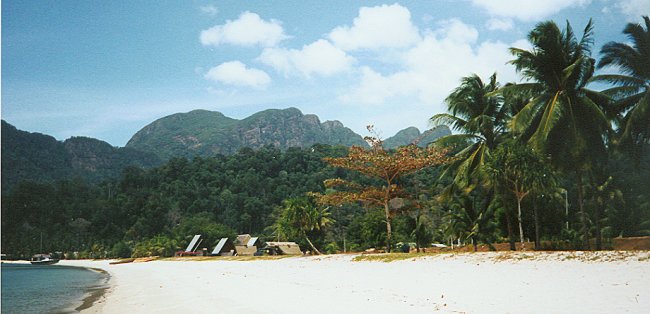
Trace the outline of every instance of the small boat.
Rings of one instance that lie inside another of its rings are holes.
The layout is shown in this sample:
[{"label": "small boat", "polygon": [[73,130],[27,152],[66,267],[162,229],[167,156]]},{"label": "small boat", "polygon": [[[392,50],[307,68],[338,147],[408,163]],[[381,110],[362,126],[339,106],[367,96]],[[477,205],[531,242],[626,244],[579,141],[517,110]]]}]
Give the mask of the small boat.
[{"label": "small boat", "polygon": [[58,263],[59,260],[51,257],[49,254],[37,254],[32,257],[32,258],[30,262],[34,265],[50,265]]}]

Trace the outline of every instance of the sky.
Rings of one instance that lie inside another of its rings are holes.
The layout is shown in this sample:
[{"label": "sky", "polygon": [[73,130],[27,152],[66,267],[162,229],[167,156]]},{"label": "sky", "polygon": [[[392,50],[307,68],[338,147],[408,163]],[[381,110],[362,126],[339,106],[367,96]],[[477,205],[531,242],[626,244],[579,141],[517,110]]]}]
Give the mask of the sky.
[{"label": "sky", "polygon": [[475,73],[486,80],[495,71],[501,84],[520,80],[509,60],[513,59],[508,47],[530,48],[525,36],[538,22],[553,19],[563,28],[567,20],[579,36],[590,18],[594,20],[595,32],[592,56],[597,58],[601,46],[609,41],[628,42],[622,31],[628,22],[640,23],[642,14],[650,15],[650,0],[525,0],[349,1],[225,1],[181,0],[147,1],[51,0],[41,1],[3,0],[2,21],[1,118],[22,130],[47,134],[61,140],[74,136],[94,137],[121,148],[141,128],[166,115],[200,109],[219,111],[232,118],[242,119],[260,110],[296,107],[306,114],[317,114],[322,121],[337,120],[361,135],[367,135],[366,126],[371,124],[386,138],[407,127],[429,128],[429,117],[446,111],[445,98],[463,77]]}]

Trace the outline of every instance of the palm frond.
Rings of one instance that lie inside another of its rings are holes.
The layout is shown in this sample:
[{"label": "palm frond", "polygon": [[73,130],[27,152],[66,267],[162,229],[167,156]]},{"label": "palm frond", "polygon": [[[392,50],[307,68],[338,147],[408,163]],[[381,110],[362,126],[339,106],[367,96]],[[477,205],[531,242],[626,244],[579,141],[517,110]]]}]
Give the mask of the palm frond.
[{"label": "palm frond", "polygon": [[643,98],[640,99],[633,109],[626,114],[625,119],[626,123],[622,138],[622,142],[636,142],[647,143],[650,138],[650,92],[646,92]]},{"label": "palm frond", "polygon": [[439,138],[433,143],[438,147],[465,147],[477,141],[481,140],[483,139],[479,136],[471,134],[451,134]]},{"label": "palm frond", "polygon": [[451,126],[454,130],[458,131],[462,131],[467,123],[468,122],[458,117],[451,114],[445,113],[437,114],[430,118],[430,124],[434,127],[438,126],[443,125]]},{"label": "palm frond", "polygon": [[545,142],[550,132],[562,116],[562,106],[561,101],[566,103],[569,101],[564,93],[558,90],[548,102],[545,107],[542,117],[537,129],[533,135],[533,140],[539,144]]},{"label": "palm frond", "polygon": [[601,82],[608,83],[614,85],[629,86],[639,88],[645,87],[646,82],[642,79],[637,78],[632,76],[617,74],[603,74],[601,75],[593,76],[590,80],[590,82]]},{"label": "palm frond", "polygon": [[529,102],[517,113],[513,117],[510,121],[509,126],[512,131],[517,134],[522,134],[526,128],[528,128],[531,124],[532,119],[536,111],[540,101],[545,97],[543,96],[539,96]]}]

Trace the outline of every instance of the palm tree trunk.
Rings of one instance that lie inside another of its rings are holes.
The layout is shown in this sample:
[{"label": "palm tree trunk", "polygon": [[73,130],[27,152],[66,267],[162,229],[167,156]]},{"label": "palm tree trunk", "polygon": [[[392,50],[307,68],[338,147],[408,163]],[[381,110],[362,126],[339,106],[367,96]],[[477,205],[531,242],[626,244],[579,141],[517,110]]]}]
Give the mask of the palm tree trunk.
[{"label": "palm tree trunk", "polygon": [[540,233],[540,223],[538,213],[538,209],[536,203],[534,203],[533,206],[534,219],[535,229],[535,250],[540,250],[541,248]]},{"label": "palm tree trunk", "polygon": [[596,250],[602,250],[602,237],[600,221],[600,207],[597,203],[594,209],[594,217],[596,237],[595,242]]},{"label": "palm tree trunk", "polygon": [[518,222],[520,241],[522,249],[523,250],[525,250],[525,246],[523,230],[522,223],[521,204],[522,198],[519,196],[517,196],[518,214]]},{"label": "palm tree trunk", "polygon": [[321,255],[322,254],[313,244],[310,240],[306,234],[305,237],[305,238],[308,243],[314,252],[316,252],[317,255]]},{"label": "palm tree trunk", "polygon": [[580,216],[580,221],[582,226],[583,238],[584,236],[583,243],[584,249],[589,249],[589,232],[586,220],[586,215],[584,209],[584,191],[582,181],[582,174],[580,170],[576,170],[578,189],[578,204]]},{"label": "palm tree trunk", "polygon": [[516,250],[514,234],[512,226],[512,218],[510,214],[510,212],[506,207],[506,213],[505,211],[506,218],[507,230],[508,234],[508,238],[510,245],[510,250],[514,251]]},{"label": "palm tree trunk", "polygon": [[[602,250],[602,237],[600,221],[600,213],[601,205],[605,205],[595,201],[594,204],[594,214],[595,234],[596,239],[595,240],[595,249],[598,250]],[[597,186],[592,176],[591,180],[591,184],[594,188]]]}]

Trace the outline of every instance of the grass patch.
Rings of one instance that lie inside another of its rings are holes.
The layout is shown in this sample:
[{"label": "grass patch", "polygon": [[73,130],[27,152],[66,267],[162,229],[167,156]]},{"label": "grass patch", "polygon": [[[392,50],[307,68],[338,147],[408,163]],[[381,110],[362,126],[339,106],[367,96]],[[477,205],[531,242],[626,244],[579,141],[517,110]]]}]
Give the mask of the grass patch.
[{"label": "grass patch", "polygon": [[438,256],[442,254],[448,254],[453,252],[436,252],[432,253],[392,253],[370,254],[365,254],[354,257],[351,261],[358,262],[383,262],[387,263],[395,261],[406,260],[414,260],[420,258],[431,256]]}]

